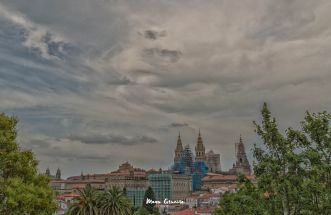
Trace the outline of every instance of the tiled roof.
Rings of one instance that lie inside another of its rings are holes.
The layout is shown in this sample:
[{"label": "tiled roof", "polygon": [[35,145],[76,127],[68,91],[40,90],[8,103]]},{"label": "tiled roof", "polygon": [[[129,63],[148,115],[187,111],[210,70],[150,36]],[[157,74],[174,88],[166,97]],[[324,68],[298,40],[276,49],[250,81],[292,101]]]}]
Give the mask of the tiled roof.
[{"label": "tiled roof", "polygon": [[73,197],[74,199],[74,197],[78,197],[81,195],[74,193],[70,193],[68,194],[63,194],[57,197],[57,199],[61,199]]},{"label": "tiled roof", "polygon": [[173,215],[194,215],[195,213],[193,209],[190,208],[180,211],[172,213],[170,214]]},{"label": "tiled roof", "polygon": [[[211,173],[208,173],[202,180],[202,181],[206,181],[221,180],[237,180],[238,176],[236,175],[227,175]],[[250,180],[254,180],[255,178],[255,176],[249,175],[251,176],[246,176],[246,178]]]}]

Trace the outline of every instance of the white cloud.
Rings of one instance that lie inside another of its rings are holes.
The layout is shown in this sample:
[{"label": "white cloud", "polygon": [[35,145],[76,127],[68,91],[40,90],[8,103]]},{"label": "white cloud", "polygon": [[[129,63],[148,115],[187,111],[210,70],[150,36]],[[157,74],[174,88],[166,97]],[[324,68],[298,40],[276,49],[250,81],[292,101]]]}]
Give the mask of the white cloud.
[{"label": "white cloud", "polygon": [[[1,16],[10,21],[14,24],[17,25],[25,30],[24,36],[24,40],[23,45],[28,48],[34,49],[38,49],[42,57],[48,59],[55,58],[55,56],[49,54],[49,48],[47,43],[45,40],[47,36],[51,36],[51,41],[57,43],[67,41],[63,38],[58,35],[50,33],[49,29],[35,23],[34,23],[22,14],[16,11],[12,10],[0,3],[0,16]],[[60,52],[63,47],[60,46]]]}]

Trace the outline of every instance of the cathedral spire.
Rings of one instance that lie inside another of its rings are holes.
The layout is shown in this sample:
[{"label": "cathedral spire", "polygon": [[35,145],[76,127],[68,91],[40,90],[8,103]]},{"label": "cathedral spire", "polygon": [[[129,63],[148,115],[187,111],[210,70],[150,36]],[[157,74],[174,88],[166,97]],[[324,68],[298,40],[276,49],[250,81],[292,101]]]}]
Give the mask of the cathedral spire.
[{"label": "cathedral spire", "polygon": [[56,174],[56,178],[57,180],[61,180],[61,172],[60,168],[58,168]]},{"label": "cathedral spire", "polygon": [[177,138],[177,143],[175,151],[175,155],[174,160],[175,163],[181,159],[181,157],[183,150],[182,140],[181,139],[180,133],[179,131],[178,140]]},{"label": "cathedral spire", "polygon": [[205,148],[203,144],[203,141],[201,135],[200,128],[199,131],[197,142],[195,149],[196,155],[196,161],[206,161]]},{"label": "cathedral spire", "polygon": [[51,173],[50,175],[50,171],[49,166],[46,170],[45,174],[49,177],[50,177]]},{"label": "cathedral spire", "polygon": [[251,174],[251,170],[250,165],[247,158],[245,150],[245,147],[242,138],[242,137],[240,134],[239,143],[236,144],[236,161],[235,165],[233,169],[236,173],[242,173],[246,175],[250,175]]}]

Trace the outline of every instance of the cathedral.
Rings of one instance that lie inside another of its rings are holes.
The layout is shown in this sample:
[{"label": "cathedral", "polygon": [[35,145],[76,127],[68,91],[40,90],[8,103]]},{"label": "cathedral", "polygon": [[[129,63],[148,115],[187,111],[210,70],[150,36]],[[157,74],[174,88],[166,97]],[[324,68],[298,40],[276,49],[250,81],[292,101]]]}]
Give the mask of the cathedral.
[{"label": "cathedral", "polygon": [[[175,150],[174,162],[175,166],[181,161],[182,157],[184,161],[190,160],[189,163],[193,162],[194,159],[196,163],[197,162],[204,162],[208,168],[208,172],[217,173],[221,172],[220,154],[215,154],[211,149],[207,154],[205,148],[200,130],[199,131],[195,148],[195,154],[194,158],[190,149],[188,145],[183,148],[183,145],[180,134],[178,135],[177,144]],[[244,146],[241,135],[240,137],[239,143],[236,143],[236,151],[235,153],[236,157],[236,161],[231,169],[227,172],[222,172],[224,173],[231,174],[235,175],[241,173],[247,175],[251,175],[251,168],[247,158]]]},{"label": "cathedral", "polygon": [[[198,135],[197,140],[195,147],[195,156],[188,156],[190,152],[190,149],[188,145],[183,148],[183,146],[180,134],[178,136],[177,143],[175,151],[174,164],[178,163],[182,158],[183,157],[192,157],[192,162],[193,164],[193,160],[197,162],[203,162],[208,166],[209,172],[214,172],[221,171],[220,160],[220,156],[219,154],[215,154],[212,150],[207,153],[205,148],[200,130]],[[186,158],[185,161],[187,160]]]},{"label": "cathedral", "polygon": [[242,139],[242,138],[240,135],[239,143],[236,143],[236,161],[233,165],[233,168],[229,170],[230,173],[235,174],[241,173],[242,174],[247,175],[251,175],[251,168],[247,158],[244,145]]}]

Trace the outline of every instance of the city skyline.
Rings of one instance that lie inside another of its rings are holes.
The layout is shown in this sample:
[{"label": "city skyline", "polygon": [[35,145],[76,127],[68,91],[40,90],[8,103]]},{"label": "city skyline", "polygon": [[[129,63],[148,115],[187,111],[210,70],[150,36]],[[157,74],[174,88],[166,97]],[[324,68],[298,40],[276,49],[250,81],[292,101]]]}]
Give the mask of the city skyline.
[{"label": "city skyline", "polygon": [[250,150],[254,143],[260,144],[260,140],[254,132],[253,120],[261,120],[260,111],[264,101],[268,103],[272,114],[276,117],[282,131],[288,127],[298,128],[306,110],[317,112],[331,110],[331,84],[330,65],[331,49],[330,2],[326,0],[234,1],[229,0],[219,1],[156,1],[142,0],[138,2],[107,0],[88,1],[64,0],[55,1],[47,0],[0,0],[0,112],[17,116],[20,121],[18,125],[18,142],[23,149],[32,149],[40,163],[39,168],[42,173],[48,167],[54,172],[60,167],[64,176],[79,175],[81,171],[88,173],[101,173],[111,171],[127,160],[142,168],[168,168],[173,161],[173,156],[179,130],[184,145],[189,144],[194,147],[200,127],[207,153],[211,149],[221,155],[222,169],[229,170],[235,160],[235,144],[242,135],[249,161],[252,165],[252,154]]}]

